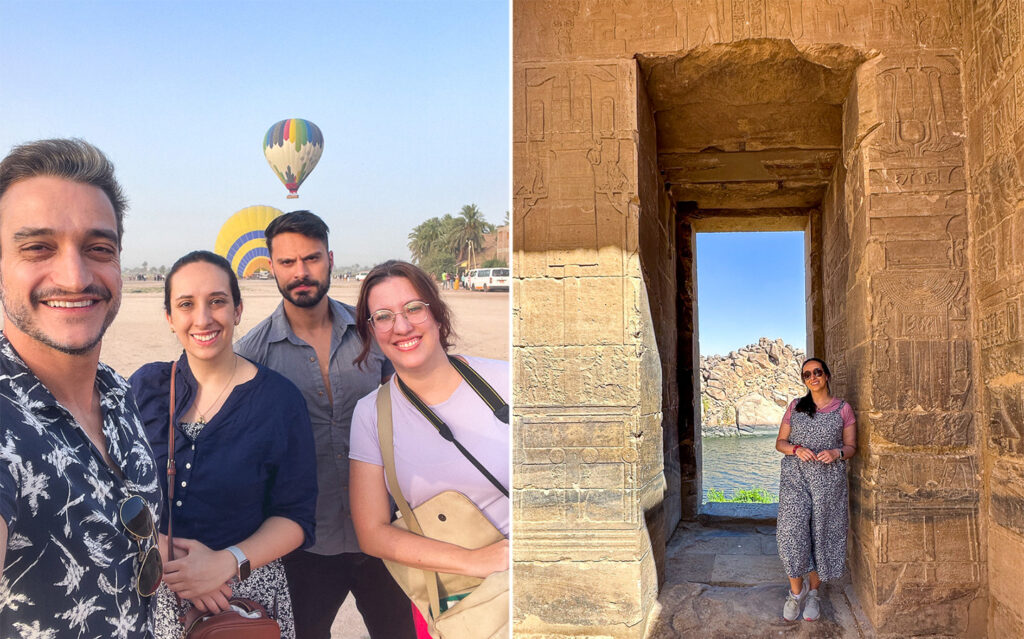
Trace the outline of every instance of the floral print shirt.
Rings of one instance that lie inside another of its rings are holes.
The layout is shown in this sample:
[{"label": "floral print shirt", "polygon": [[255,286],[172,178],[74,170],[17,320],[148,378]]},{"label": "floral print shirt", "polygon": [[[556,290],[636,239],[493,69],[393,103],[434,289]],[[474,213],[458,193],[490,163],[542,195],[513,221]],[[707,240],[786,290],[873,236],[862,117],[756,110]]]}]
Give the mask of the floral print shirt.
[{"label": "floral print shirt", "polygon": [[125,381],[106,365],[99,364],[96,380],[108,453],[121,474],[109,467],[73,417],[27,367],[4,336],[0,335],[0,515],[8,526],[8,540],[0,587],[0,637],[48,639],[95,638],[139,639],[152,636],[151,600],[140,596],[135,588],[140,546],[120,522],[119,507],[131,494],[143,497],[155,515],[161,501],[155,465],[136,406]]}]

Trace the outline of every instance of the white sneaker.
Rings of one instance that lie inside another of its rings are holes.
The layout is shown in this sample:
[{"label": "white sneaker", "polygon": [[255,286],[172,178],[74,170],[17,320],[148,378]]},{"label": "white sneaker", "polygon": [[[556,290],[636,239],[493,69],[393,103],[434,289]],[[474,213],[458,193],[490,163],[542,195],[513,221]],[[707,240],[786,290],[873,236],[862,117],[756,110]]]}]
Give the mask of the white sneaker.
[{"label": "white sneaker", "polygon": [[803,583],[800,595],[793,594],[788,588],[787,597],[784,605],[783,618],[787,621],[795,621],[800,615],[800,611],[801,603],[807,594],[807,584]]},{"label": "white sneaker", "polygon": [[813,589],[808,592],[803,613],[804,620],[809,621],[813,621],[817,620],[820,614],[820,610],[817,589]]}]

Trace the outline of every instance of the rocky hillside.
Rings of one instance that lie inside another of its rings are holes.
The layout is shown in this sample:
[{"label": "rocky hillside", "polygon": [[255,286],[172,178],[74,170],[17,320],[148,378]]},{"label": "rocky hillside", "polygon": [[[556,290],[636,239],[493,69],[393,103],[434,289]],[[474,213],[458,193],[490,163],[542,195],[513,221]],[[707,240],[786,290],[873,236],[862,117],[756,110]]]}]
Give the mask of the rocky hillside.
[{"label": "rocky hillside", "polygon": [[758,431],[774,430],[778,427],[789,401],[807,392],[800,379],[800,367],[805,357],[803,351],[786,344],[780,339],[772,340],[762,337],[757,344],[752,344],[723,356],[701,357],[700,367],[702,390],[701,400],[702,416],[702,433],[706,436],[736,435]]}]

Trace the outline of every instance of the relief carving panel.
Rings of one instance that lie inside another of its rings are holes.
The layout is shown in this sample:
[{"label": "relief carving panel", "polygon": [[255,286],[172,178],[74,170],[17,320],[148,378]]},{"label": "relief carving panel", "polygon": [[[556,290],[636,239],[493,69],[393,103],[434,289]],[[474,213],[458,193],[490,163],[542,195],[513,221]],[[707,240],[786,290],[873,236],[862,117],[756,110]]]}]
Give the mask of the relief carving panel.
[{"label": "relief carving panel", "polygon": [[516,446],[516,487],[514,503],[517,525],[523,525],[522,530],[573,530],[583,528],[635,528],[639,521],[639,510],[632,492],[639,487],[636,476],[639,454],[629,437],[631,418],[628,414],[600,413],[574,416],[521,416]]},{"label": "relief carving panel", "polygon": [[633,112],[626,104],[636,91],[630,88],[636,77],[630,62],[607,64],[583,64],[525,65],[517,71],[516,111],[522,128],[514,143],[513,202],[517,233],[514,238],[524,269],[517,269],[521,275],[623,275],[622,250],[635,251],[628,236],[628,201],[636,196],[636,175]]},{"label": "relief carving panel", "polygon": [[[979,473],[977,459],[972,456],[943,456],[919,454],[886,454],[876,455],[877,470],[875,477],[879,502],[894,508],[897,502],[909,502],[915,507],[960,508],[972,509],[976,507],[979,487]],[[872,423],[877,421],[873,416]]]},{"label": "relief carving panel", "polygon": [[992,469],[991,484],[990,513],[995,522],[1024,536],[1024,466],[1005,459],[997,459]]},{"label": "relief carving panel", "polygon": [[968,412],[960,413],[913,413],[893,411],[888,411],[871,418],[871,428],[889,442],[903,446],[956,447],[965,447],[974,445],[973,414]]},{"label": "relief carving panel", "polygon": [[520,347],[513,363],[516,382],[515,395],[516,406],[606,406],[639,405],[640,391],[636,386],[639,375],[640,349],[634,345],[607,345],[603,346],[568,346]]},{"label": "relief carving panel", "polygon": [[1002,455],[1024,455],[1021,439],[1024,435],[1024,384],[1004,385],[997,385],[989,383],[985,389],[983,405],[988,419],[988,442]]}]

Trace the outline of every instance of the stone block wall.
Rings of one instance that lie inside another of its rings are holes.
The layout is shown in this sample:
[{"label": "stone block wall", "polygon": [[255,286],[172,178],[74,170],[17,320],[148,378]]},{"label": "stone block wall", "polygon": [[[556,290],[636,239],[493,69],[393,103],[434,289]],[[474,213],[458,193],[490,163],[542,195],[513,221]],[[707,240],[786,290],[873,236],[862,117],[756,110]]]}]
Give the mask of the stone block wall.
[{"label": "stone block wall", "polygon": [[657,593],[656,559],[665,547],[662,366],[654,328],[675,318],[661,306],[671,285],[647,286],[642,276],[639,246],[652,255],[667,254],[651,268],[670,273],[671,240],[653,167],[642,159],[643,145],[651,145],[652,125],[643,126],[644,99],[634,60],[516,64],[513,76],[515,108],[514,232],[515,242],[514,367],[516,379],[514,425],[514,492],[516,596],[513,603],[516,634],[640,637]]},{"label": "stone block wall", "polygon": [[824,326],[826,355],[834,374],[835,392],[849,399],[858,411],[858,456],[851,465],[851,563],[859,596],[880,635],[945,634],[961,637],[985,635],[984,555],[978,518],[979,474],[970,380],[972,376],[967,237],[964,125],[958,59],[951,54],[920,52],[879,56],[861,66],[845,107],[843,163],[823,204]]},{"label": "stone block wall", "polygon": [[1000,1],[971,3],[962,56],[964,63],[964,88],[967,104],[970,211],[969,220],[969,254],[974,285],[971,296],[976,336],[974,390],[978,399],[975,414],[983,480],[981,519],[987,530],[989,597],[989,637],[1024,636],[1024,515],[1024,331],[1021,327],[1024,319],[1024,36],[1024,4],[1019,0]]}]

